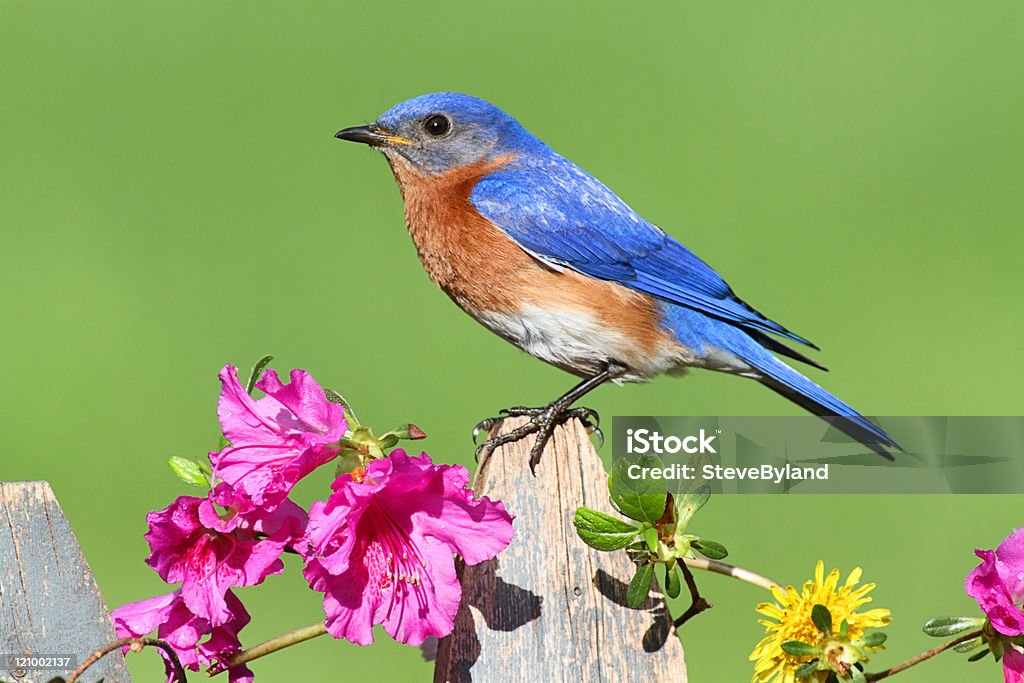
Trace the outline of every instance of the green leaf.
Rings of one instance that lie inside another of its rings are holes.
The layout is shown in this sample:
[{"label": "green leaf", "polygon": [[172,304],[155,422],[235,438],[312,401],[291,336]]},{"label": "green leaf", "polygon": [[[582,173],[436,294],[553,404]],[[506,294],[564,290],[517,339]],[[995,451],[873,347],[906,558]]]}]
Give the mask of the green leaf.
[{"label": "green leaf", "polygon": [[981,635],[971,640],[959,644],[953,648],[956,652],[963,653],[971,652],[985,644],[984,638]]},{"label": "green leaf", "polygon": [[841,622],[840,627],[839,634],[842,639],[848,638],[849,632],[849,627],[847,619],[844,618]]},{"label": "green leaf", "polygon": [[[667,495],[665,481],[649,479],[632,480],[627,474],[630,462],[621,458],[614,461],[609,477],[609,486],[611,502],[616,509],[625,516],[638,521],[656,523],[666,511]],[[642,456],[635,462],[643,468],[654,468],[663,466],[659,458],[652,456]]]},{"label": "green leaf", "polygon": [[266,367],[273,360],[273,356],[269,355],[264,355],[255,363],[252,369],[246,385],[246,391],[251,395],[255,389],[255,385]]},{"label": "green leaf", "polygon": [[638,567],[637,571],[630,583],[627,590],[627,604],[632,608],[636,609],[641,607],[649,597],[650,588],[654,575],[654,564],[650,563],[644,563]]},{"label": "green leaf", "polygon": [[328,402],[341,405],[348,410],[349,406],[348,401],[339,393],[333,389],[329,388],[324,388],[325,396]]},{"label": "green leaf", "polygon": [[657,530],[654,526],[646,526],[643,533],[646,544],[651,553],[657,553],[660,546],[660,541]]},{"label": "green leaf", "polygon": [[346,420],[350,431],[353,431],[361,426],[350,403],[338,392],[330,388],[325,388],[325,397],[329,403],[335,403],[343,406]]},{"label": "green leaf", "polygon": [[703,507],[707,503],[711,496],[711,489],[709,485],[704,485],[691,492],[686,493],[682,498],[682,503],[692,508],[696,511]]},{"label": "green leaf", "polygon": [[711,490],[709,485],[703,485],[694,491],[681,495],[675,496],[675,516],[679,527],[685,528],[694,514],[707,503],[711,495]]},{"label": "green leaf", "polygon": [[678,597],[681,591],[681,580],[679,568],[674,563],[671,565],[666,565],[666,570],[665,593],[670,598],[674,598]]},{"label": "green leaf", "polygon": [[208,480],[212,480],[212,470],[210,465],[207,456],[207,458],[193,458],[193,461],[206,476]]},{"label": "green leaf", "polygon": [[195,486],[204,487],[210,487],[209,466],[205,467],[195,460],[178,456],[173,456],[168,459],[168,464],[177,476],[184,482]]},{"label": "green leaf", "polygon": [[640,531],[639,526],[586,507],[579,507],[575,513],[573,523],[581,539],[590,546],[598,550],[605,551],[619,550],[630,544]]},{"label": "green leaf", "polygon": [[702,554],[710,559],[719,560],[723,559],[728,556],[728,551],[722,544],[702,538],[692,540],[691,546]]},{"label": "green leaf", "polygon": [[867,680],[862,670],[854,666],[849,670],[850,676],[850,680],[856,683],[867,683]]},{"label": "green leaf", "polygon": [[859,640],[859,645],[862,647],[872,648],[873,647],[877,647],[881,645],[887,640],[887,636],[885,633],[878,631],[874,631],[873,633],[867,634]]},{"label": "green leaf", "polygon": [[620,519],[609,514],[586,507],[579,507],[575,513],[574,524],[579,528],[583,528],[598,533],[631,533],[635,535],[640,532],[641,525]]},{"label": "green leaf", "polygon": [[790,640],[782,643],[780,648],[785,652],[794,656],[818,656],[820,652],[819,648],[803,642],[795,640]]},{"label": "green leaf", "polygon": [[822,604],[815,604],[812,608],[812,612],[811,617],[814,624],[818,629],[822,633],[830,636],[832,632],[832,617],[830,612],[826,606]]},{"label": "green leaf", "polygon": [[979,661],[987,656],[991,651],[991,650],[987,648],[982,650],[968,658],[967,662],[974,662]]},{"label": "green leaf", "polygon": [[803,664],[798,667],[795,672],[795,677],[798,679],[807,679],[814,675],[818,670],[818,659],[813,660]]},{"label": "green leaf", "polygon": [[981,627],[984,623],[985,619],[957,616],[943,616],[930,619],[924,623],[923,630],[927,635],[935,637],[946,637],[958,634],[972,629]]}]

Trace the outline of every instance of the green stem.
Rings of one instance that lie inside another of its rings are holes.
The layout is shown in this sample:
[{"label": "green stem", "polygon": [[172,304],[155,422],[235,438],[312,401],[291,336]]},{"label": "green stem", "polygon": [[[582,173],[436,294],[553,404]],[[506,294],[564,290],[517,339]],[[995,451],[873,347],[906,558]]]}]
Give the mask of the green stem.
[{"label": "green stem", "polygon": [[321,635],[327,633],[323,621],[318,623],[291,631],[244,650],[231,657],[220,661],[206,670],[207,676],[213,676],[234,667]]},{"label": "green stem", "polygon": [[770,591],[773,587],[785,590],[782,585],[768,578],[751,571],[722,562],[705,558],[684,558],[683,562],[689,567],[722,574]]},{"label": "green stem", "polygon": [[881,672],[865,675],[868,681],[878,681],[894,675],[960,644],[974,639],[983,634],[983,630],[978,630],[964,635],[946,643],[926,651],[900,664]]}]

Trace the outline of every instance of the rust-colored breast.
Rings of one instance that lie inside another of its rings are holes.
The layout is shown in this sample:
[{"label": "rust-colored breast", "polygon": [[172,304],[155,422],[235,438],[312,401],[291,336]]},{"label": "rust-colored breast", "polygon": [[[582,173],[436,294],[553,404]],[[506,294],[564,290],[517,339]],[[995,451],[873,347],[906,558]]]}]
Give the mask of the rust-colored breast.
[{"label": "rust-colored breast", "polygon": [[422,263],[430,277],[459,305],[470,312],[489,311],[511,312],[518,309],[521,298],[521,282],[544,268],[476,211],[470,202],[470,193],[480,178],[511,160],[506,158],[462,168],[442,175],[421,174],[400,157],[389,158],[404,200],[406,223]]},{"label": "rust-colored breast", "polygon": [[661,325],[661,316],[655,301],[650,297],[614,283],[592,279],[569,269],[556,270],[532,257],[472,206],[470,196],[474,185],[483,177],[511,161],[511,157],[500,158],[439,175],[421,174],[398,156],[388,158],[404,199],[406,223],[424,267],[431,278],[462,308],[472,315],[489,312],[516,314],[522,310],[523,304],[534,304],[548,309],[587,313],[633,341],[637,353],[645,353],[677,343]]}]

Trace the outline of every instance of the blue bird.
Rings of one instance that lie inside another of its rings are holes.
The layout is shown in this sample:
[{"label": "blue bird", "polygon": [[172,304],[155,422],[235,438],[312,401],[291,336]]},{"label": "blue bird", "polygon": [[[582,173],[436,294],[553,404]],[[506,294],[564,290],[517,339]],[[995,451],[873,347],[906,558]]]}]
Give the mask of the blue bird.
[{"label": "blue bird", "polygon": [[[512,432],[488,440],[482,447],[488,449],[537,433],[530,458],[533,468],[556,425],[573,416],[588,420],[596,416],[585,408],[570,409],[573,403],[600,384],[644,381],[662,373],[681,374],[693,366],[752,378],[812,413],[830,419],[834,425],[887,458],[898,445],[881,428],[779,359],[775,354],[825,369],[781,340],[817,349],[812,343],[766,317],[739,298],[716,271],[658,227],[642,218],[605,185],[553,150],[499,108],[483,100],[458,93],[434,93],[402,102],[382,114],[373,124],[342,129],[336,138],[368,144],[385,154],[402,193],[408,230],[428,275],[460,307],[488,329],[535,357],[584,379],[576,387],[543,408],[512,408],[503,414],[530,415],[530,421]],[[480,423],[490,429],[497,417]]]}]

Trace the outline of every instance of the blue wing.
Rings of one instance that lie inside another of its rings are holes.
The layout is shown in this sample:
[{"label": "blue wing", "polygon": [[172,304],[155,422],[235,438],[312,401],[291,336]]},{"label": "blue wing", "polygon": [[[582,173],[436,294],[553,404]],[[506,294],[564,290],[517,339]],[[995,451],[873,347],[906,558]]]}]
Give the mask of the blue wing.
[{"label": "blue wing", "polygon": [[[605,186],[567,160],[554,155],[542,161],[516,162],[512,167],[485,176],[475,186],[469,199],[476,209],[535,257],[556,266],[569,268],[593,278],[610,281],[733,324],[764,339],[764,331],[817,349],[816,345],[775,323],[742,301],[712,268],[659,228],[643,219]],[[793,357],[809,360],[776,342]]]},{"label": "blue wing", "polygon": [[696,345],[709,343],[736,354],[762,375],[759,381],[813,413],[827,418],[835,416],[833,424],[890,460],[886,447],[900,448],[891,437],[858,412],[770,354],[769,350],[821,367],[808,358],[765,334],[770,333],[817,348],[810,342],[770,320],[739,299],[717,273],[686,248],[633,211],[609,189],[564,158],[553,155],[541,160],[529,159],[481,178],[469,197],[474,207],[530,254],[554,266],[569,268],[594,278],[613,281],[681,307],[668,310],[666,324],[679,333],[699,330],[701,338],[692,341]]}]

